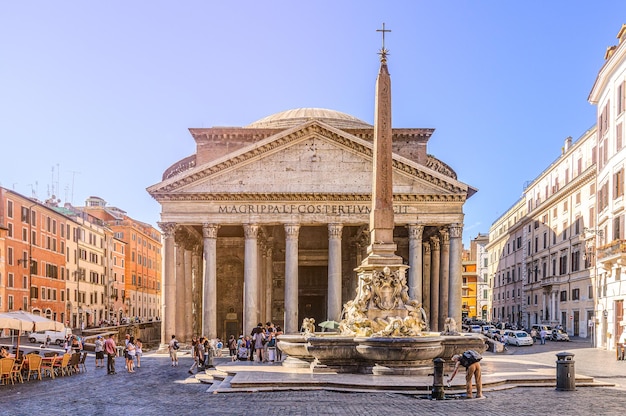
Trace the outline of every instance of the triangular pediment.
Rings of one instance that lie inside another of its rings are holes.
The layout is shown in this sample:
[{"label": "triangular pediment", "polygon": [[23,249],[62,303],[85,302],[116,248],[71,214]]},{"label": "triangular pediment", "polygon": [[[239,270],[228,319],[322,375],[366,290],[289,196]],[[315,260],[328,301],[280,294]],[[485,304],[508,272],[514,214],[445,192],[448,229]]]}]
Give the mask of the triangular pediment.
[{"label": "triangular pediment", "polygon": [[[305,194],[328,195],[358,195],[369,198],[372,187],[372,143],[330,126],[317,120],[313,120],[260,141],[250,146],[240,149],[221,158],[181,173],[149,188],[148,192],[156,198],[196,198],[201,195],[246,195],[255,194],[274,195]],[[393,190],[395,197],[422,195],[439,198],[453,197],[465,199],[468,191],[467,185],[395,154],[393,160]]]}]

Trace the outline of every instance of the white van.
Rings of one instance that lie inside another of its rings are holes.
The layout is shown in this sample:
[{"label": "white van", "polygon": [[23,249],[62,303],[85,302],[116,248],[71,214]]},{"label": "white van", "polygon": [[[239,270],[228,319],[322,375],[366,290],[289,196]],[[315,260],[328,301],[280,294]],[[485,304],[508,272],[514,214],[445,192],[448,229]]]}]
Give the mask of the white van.
[{"label": "white van", "polygon": [[47,337],[50,337],[50,342],[61,346],[65,341],[66,336],[72,332],[68,327],[65,331],[45,331],[31,332],[29,335],[29,341],[32,343],[45,343]]}]

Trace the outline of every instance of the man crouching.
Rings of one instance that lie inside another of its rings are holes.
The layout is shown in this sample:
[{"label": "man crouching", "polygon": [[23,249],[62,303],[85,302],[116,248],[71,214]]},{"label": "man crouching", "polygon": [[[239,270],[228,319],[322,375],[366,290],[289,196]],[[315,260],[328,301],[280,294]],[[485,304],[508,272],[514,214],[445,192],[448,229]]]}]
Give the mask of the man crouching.
[{"label": "man crouching", "polygon": [[482,392],[481,369],[480,360],[482,357],[477,353],[473,351],[467,351],[461,355],[457,354],[452,357],[452,361],[455,362],[455,367],[451,376],[448,380],[448,385],[454,379],[461,365],[466,368],[466,396],[468,399],[473,397],[472,394],[472,377],[474,377],[476,385],[476,398],[483,398]]}]

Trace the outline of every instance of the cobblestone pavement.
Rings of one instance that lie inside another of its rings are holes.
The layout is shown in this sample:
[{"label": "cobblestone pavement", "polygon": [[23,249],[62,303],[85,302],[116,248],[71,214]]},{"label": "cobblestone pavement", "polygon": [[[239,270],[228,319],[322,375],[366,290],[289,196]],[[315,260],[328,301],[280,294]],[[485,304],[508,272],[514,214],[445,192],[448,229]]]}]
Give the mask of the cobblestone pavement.
[{"label": "cobblestone pavement", "polygon": [[[404,415],[412,414],[447,415],[501,414],[542,415],[547,412],[568,415],[623,415],[626,410],[623,388],[585,387],[565,392],[543,387],[526,387],[487,392],[486,399],[432,401],[416,395],[377,392],[365,393],[322,391],[288,391],[217,394],[206,393],[210,385],[200,383],[187,373],[192,359],[183,355],[180,367],[171,367],[167,356],[147,354],[142,360],[142,367],[130,374],[125,371],[123,359],[117,358],[117,375],[107,375],[104,368],[94,369],[93,355],[88,358],[88,371],[77,375],[13,385],[0,386],[0,415],[46,415],[53,414],[92,415],[96,414],[153,415],[187,415],[191,414],[226,415]],[[626,373],[626,362],[616,362],[612,354],[587,348],[574,342],[565,346],[577,353],[576,358],[585,359],[598,376],[605,373],[624,382],[622,374]],[[508,352],[511,362],[538,357],[554,362],[554,352],[543,346],[544,351],[511,347]],[[557,350],[564,350],[561,345],[552,345]]]}]

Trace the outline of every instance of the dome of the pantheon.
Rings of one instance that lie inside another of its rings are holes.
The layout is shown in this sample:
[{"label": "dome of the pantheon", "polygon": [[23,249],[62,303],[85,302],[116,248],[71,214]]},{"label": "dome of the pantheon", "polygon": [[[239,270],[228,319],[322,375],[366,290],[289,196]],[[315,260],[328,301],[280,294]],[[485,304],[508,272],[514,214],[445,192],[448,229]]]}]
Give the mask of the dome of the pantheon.
[{"label": "dome of the pantheon", "polygon": [[318,108],[298,108],[277,113],[266,117],[256,121],[247,126],[247,128],[275,128],[279,129],[286,128],[290,128],[304,123],[315,118],[331,126],[341,129],[371,129],[373,126],[359,119],[348,114],[333,110]]}]

